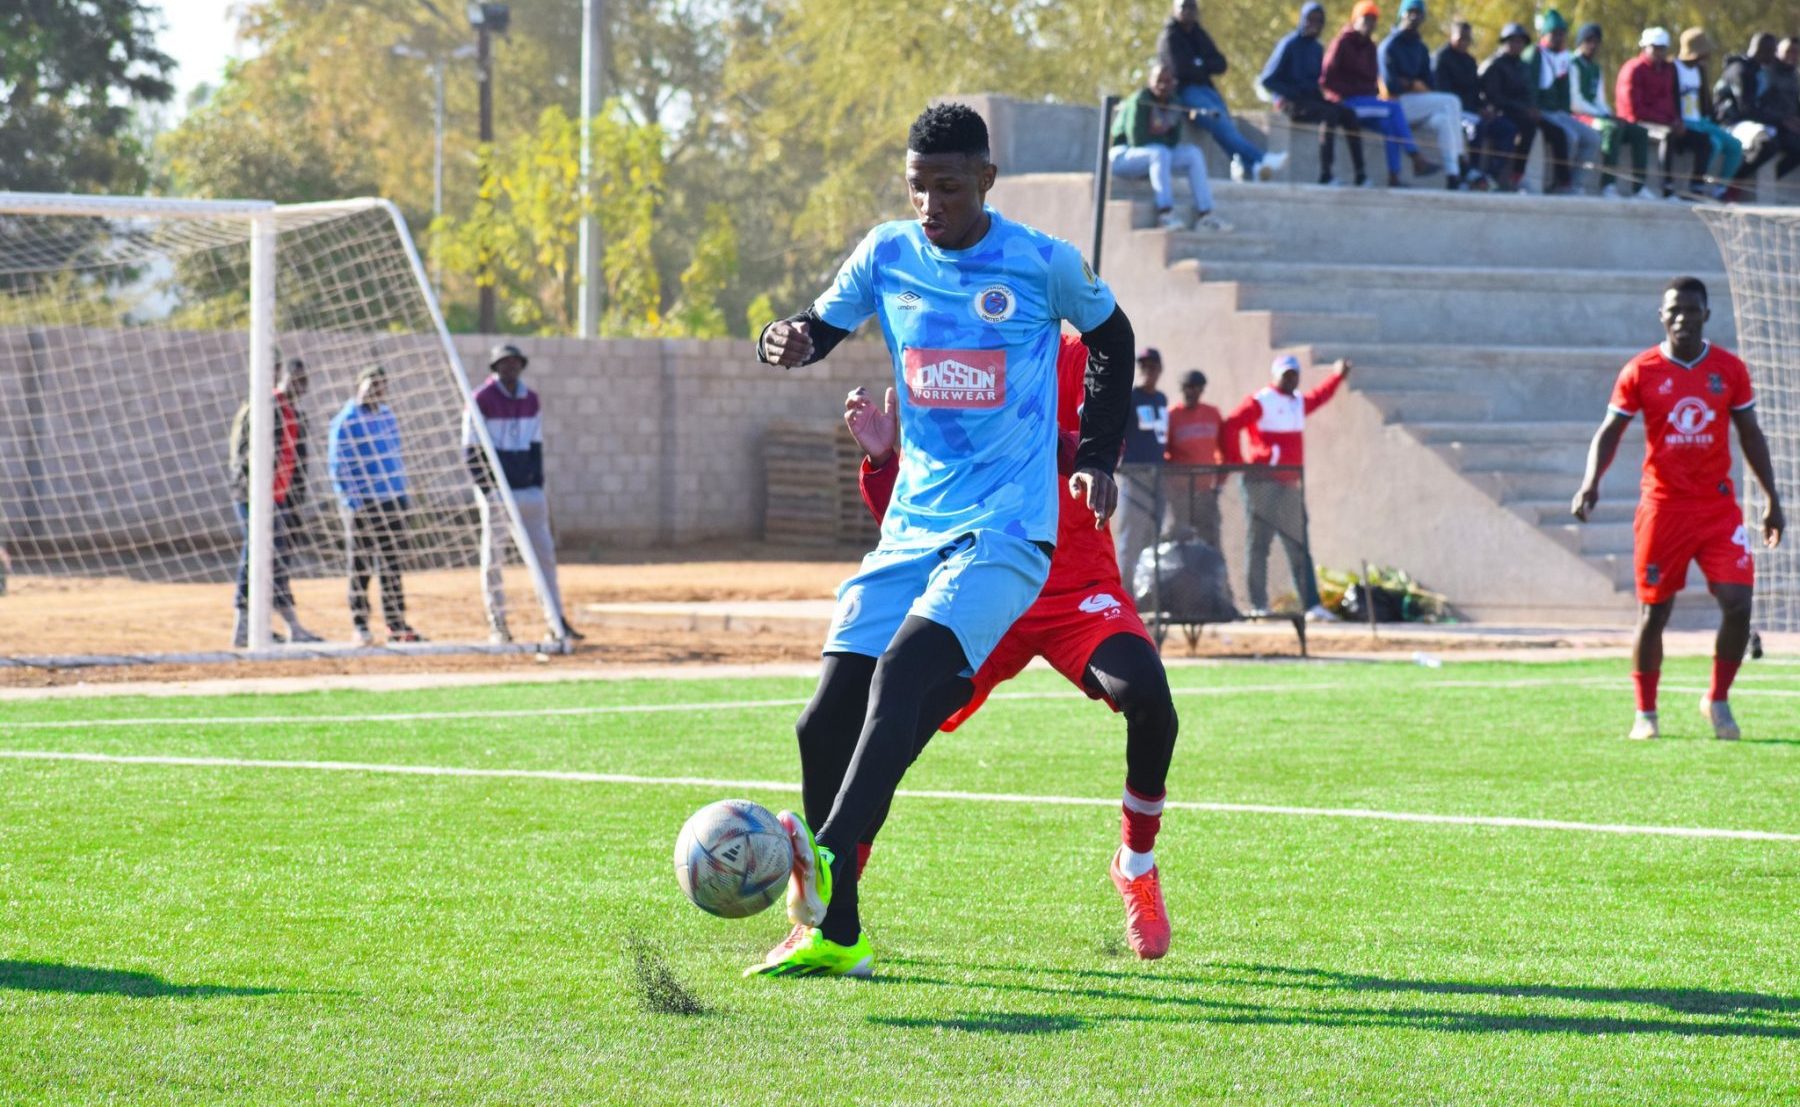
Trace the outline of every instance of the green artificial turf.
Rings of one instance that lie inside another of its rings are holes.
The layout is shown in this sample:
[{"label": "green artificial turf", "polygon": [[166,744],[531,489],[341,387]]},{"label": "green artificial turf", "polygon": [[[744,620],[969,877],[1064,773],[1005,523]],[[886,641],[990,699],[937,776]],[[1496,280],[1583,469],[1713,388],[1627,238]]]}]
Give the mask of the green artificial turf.
[{"label": "green artificial turf", "polygon": [[[0,703],[0,750],[632,774],[644,783],[0,758],[0,1102],[1030,1104],[1242,1102],[1767,1104],[1800,1101],[1800,843],[1386,821],[1320,815],[1171,810],[1158,849],[1176,938],[1168,959],[1140,964],[1123,949],[1120,904],[1105,877],[1117,806],[902,797],[875,853],[861,896],[878,963],[874,982],[738,978],[787,928],[778,908],[749,920],[712,919],[681,899],[669,858],[676,830],[704,802],[741,792],[773,808],[798,805],[793,791],[660,780],[795,781],[792,723],[809,681],[767,679],[573,684],[256,697]],[[1733,697],[1747,740],[1712,742],[1695,707],[1705,662],[1678,662],[1664,678],[1664,741],[1626,743],[1631,701],[1623,664],[1233,665],[1173,671],[1183,729],[1168,787],[1171,800],[1800,833],[1800,665],[1749,664]],[[1112,800],[1122,785],[1124,724],[1049,674],[1028,673],[957,734],[939,737],[904,782],[907,789]]]}]

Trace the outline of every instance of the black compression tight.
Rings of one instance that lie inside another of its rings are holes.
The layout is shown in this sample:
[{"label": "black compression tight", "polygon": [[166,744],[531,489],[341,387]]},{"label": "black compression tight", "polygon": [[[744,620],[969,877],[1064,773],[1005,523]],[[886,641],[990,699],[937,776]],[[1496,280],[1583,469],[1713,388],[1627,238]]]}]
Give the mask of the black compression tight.
[{"label": "black compression tight", "polygon": [[1107,695],[1125,717],[1127,724],[1127,783],[1134,791],[1146,796],[1163,795],[1179,723],[1160,656],[1153,645],[1136,634],[1117,634],[1103,641],[1090,655],[1085,675],[1088,686]]}]

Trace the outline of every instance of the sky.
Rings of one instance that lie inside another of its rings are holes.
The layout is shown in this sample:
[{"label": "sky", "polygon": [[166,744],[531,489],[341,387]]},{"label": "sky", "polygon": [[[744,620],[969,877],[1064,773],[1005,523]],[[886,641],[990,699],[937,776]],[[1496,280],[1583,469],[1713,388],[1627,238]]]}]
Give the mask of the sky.
[{"label": "sky", "polygon": [[178,68],[174,76],[176,94],[170,105],[177,117],[183,114],[188,93],[198,84],[217,82],[227,61],[242,51],[235,41],[236,22],[230,13],[240,0],[160,0],[165,27],[158,36],[158,46],[177,60]]}]

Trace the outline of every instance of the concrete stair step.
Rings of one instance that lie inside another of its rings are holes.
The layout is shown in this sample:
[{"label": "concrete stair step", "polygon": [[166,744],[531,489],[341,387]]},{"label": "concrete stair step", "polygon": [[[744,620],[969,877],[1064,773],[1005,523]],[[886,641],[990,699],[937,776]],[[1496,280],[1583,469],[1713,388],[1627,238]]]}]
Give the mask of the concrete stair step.
[{"label": "concrete stair step", "polygon": [[1540,524],[1541,528],[1573,552],[1584,556],[1603,555],[1619,555],[1630,556],[1635,541],[1631,522],[1591,522],[1583,524],[1570,519],[1568,523]]},{"label": "concrete stair step", "polygon": [[[1587,443],[1566,442],[1562,443],[1536,441],[1527,439],[1522,441],[1461,441],[1427,444],[1465,471],[1545,472],[1557,474],[1567,483],[1571,495],[1585,468]],[[1622,444],[1613,465],[1628,473],[1641,470],[1644,455],[1641,446],[1634,452],[1628,453],[1628,446]]]},{"label": "concrete stair step", "polygon": [[[1515,342],[1474,345],[1431,343],[1361,343],[1333,341],[1315,345],[1315,354],[1324,362],[1349,357],[1357,366],[1358,381],[1367,373],[1409,369],[1429,369],[1432,381],[1453,378],[1463,371],[1503,369],[1510,373],[1562,374],[1573,371],[1600,370],[1616,373],[1617,369],[1646,346],[1607,346],[1585,345],[1561,346],[1519,344]],[[1520,334],[1516,338],[1531,338],[1532,334]]]},{"label": "concrete stair step", "polygon": [[[1204,279],[1303,286],[1343,287],[1359,290],[1375,288],[1435,291],[1439,289],[1548,292],[1587,295],[1599,290],[1656,298],[1667,279],[1638,269],[1577,271],[1521,266],[1342,264],[1270,260],[1202,259],[1201,269]],[[1696,273],[1710,286],[1726,287],[1725,273]]]},{"label": "concrete stair step", "polygon": [[[1372,341],[1380,334],[1380,320],[1376,315],[1362,312],[1333,311],[1282,310],[1273,313],[1273,342],[1276,347],[1304,344],[1326,337],[1348,338],[1353,340]],[[1241,301],[1239,310],[1247,310]]]},{"label": "concrete stair step", "polygon": [[1367,388],[1361,385],[1359,367],[1356,389],[1379,408],[1386,422],[1412,424],[1421,421],[1483,420],[1493,412],[1489,397],[1474,392],[1445,389],[1428,390]]},{"label": "concrete stair step", "polygon": [[1547,420],[1529,421],[1494,420],[1480,422],[1410,421],[1407,428],[1421,441],[1430,444],[1488,443],[1548,445],[1573,443],[1585,447],[1595,432],[1598,423]]},{"label": "concrete stair step", "polygon": [[[1572,521],[1569,512],[1574,489],[1570,488],[1569,498],[1552,499],[1514,500],[1503,505],[1535,525],[1560,525]],[[1625,523],[1629,524],[1634,517],[1637,505],[1636,498],[1627,501],[1603,498],[1590,513],[1589,525]]]},{"label": "concrete stair step", "polygon": [[1577,468],[1529,468],[1502,466],[1464,466],[1461,471],[1463,477],[1493,499],[1502,503],[1533,500],[1552,500],[1560,497],[1566,505],[1579,485],[1581,469]]}]

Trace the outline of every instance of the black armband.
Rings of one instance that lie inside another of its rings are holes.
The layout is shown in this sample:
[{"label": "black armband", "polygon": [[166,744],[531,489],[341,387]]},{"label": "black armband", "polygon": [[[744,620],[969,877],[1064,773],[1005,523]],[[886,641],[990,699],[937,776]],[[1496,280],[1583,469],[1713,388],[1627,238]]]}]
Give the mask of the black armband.
[{"label": "black armband", "polygon": [[757,360],[765,364],[772,364],[764,354],[763,339],[769,328],[780,322],[796,323],[806,322],[813,341],[813,353],[801,365],[810,365],[825,358],[835,346],[848,336],[851,332],[824,321],[810,306],[802,313],[773,321],[765,326],[759,334],[755,346]]},{"label": "black armband", "polygon": [[1080,420],[1080,437],[1074,460],[1075,470],[1090,469],[1112,475],[1121,453],[1129,415],[1135,339],[1131,324],[1121,308],[1117,308],[1102,324],[1080,336],[1089,352],[1085,381],[1085,397]]}]

